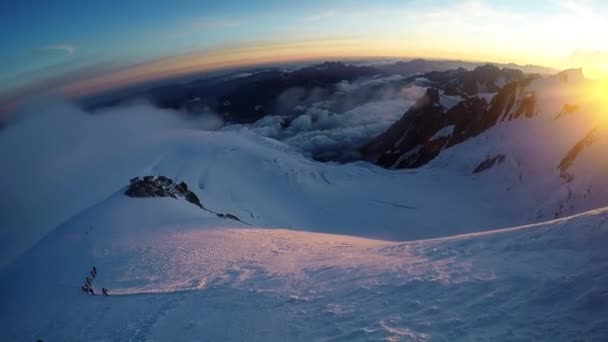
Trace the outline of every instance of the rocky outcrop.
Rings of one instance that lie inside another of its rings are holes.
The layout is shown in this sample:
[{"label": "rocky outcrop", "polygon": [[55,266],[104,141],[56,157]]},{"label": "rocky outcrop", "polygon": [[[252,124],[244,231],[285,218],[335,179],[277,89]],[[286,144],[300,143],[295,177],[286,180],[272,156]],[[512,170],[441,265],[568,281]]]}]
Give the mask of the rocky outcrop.
[{"label": "rocky outcrop", "polygon": [[125,193],[128,197],[136,197],[140,198],[151,197],[169,197],[176,198],[180,197],[197,206],[203,208],[198,196],[188,189],[187,184],[183,182],[177,183],[170,179],[164,176],[146,176],[141,179],[138,176],[130,180],[130,184]]},{"label": "rocky outcrop", "polygon": [[561,81],[565,83],[572,83],[583,82],[584,80],[584,75],[582,69],[583,68],[577,68],[575,69],[568,69],[561,72],[556,75],[555,77]]},{"label": "rocky outcrop", "polygon": [[177,183],[165,176],[144,176],[143,178],[137,177],[131,179],[129,187],[125,191],[125,195],[136,198],[163,197],[182,198],[204,210],[214,214],[220,218],[233,220],[248,224],[240,219],[235,215],[228,213],[219,213],[204,207],[196,194],[188,189],[188,185],[184,182]]},{"label": "rocky outcrop", "polygon": [[582,139],[570,149],[564,158],[560,162],[557,167],[560,172],[560,177],[567,183],[571,182],[574,178],[574,175],[569,172],[568,171],[570,167],[583,150],[597,141],[598,137],[597,136],[598,127],[595,127]]},{"label": "rocky outcrop", "polygon": [[505,155],[500,154],[493,157],[491,157],[485,160],[478,165],[476,167],[473,171],[473,174],[477,174],[482,172],[494,166],[494,165],[503,163],[505,159]]},{"label": "rocky outcrop", "polygon": [[578,105],[574,104],[565,104],[560,112],[554,118],[554,120],[561,118],[574,113],[578,111],[580,108]]},{"label": "rocky outcrop", "polygon": [[[433,136],[439,129],[446,125],[446,108],[439,103],[439,90],[435,88],[429,88],[426,92],[403,116],[399,121],[394,124],[385,132],[363,147],[362,154],[369,159],[373,159],[377,164],[386,167],[394,167],[399,168],[420,166],[432,159],[438,147],[427,144],[429,138]],[[408,158],[402,158],[403,154],[415,148],[419,150]]]}]

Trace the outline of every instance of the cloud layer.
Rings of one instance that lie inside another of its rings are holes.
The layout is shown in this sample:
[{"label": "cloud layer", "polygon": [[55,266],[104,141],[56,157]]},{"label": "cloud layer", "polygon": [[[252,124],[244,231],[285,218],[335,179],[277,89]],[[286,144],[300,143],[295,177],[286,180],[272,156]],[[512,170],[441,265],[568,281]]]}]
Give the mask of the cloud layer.
[{"label": "cloud layer", "polygon": [[280,140],[301,150],[305,155],[320,160],[334,160],[344,162],[358,158],[358,149],[371,139],[385,130],[402,116],[405,111],[424,93],[425,88],[406,83],[402,77],[393,76],[353,82],[343,82],[337,85],[337,91],[328,97],[320,90],[316,89],[303,93],[302,89],[290,89],[281,96],[281,100],[286,102],[304,99],[319,99],[297,113],[281,113],[284,115],[272,115],[264,117],[251,126],[252,130],[262,135]]},{"label": "cloud layer", "polygon": [[57,45],[52,45],[46,46],[42,49],[46,50],[57,51],[63,52],[68,55],[70,55],[74,54],[75,50],[76,50],[74,46],[66,44],[55,44]]}]

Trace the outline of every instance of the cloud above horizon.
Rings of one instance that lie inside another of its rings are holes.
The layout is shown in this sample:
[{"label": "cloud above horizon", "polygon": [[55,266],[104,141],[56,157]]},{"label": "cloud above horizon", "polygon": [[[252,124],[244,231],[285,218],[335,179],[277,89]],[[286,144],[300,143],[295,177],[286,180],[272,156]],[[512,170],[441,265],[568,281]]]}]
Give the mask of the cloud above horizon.
[{"label": "cloud above horizon", "polygon": [[337,15],[335,10],[328,10],[323,12],[310,15],[303,18],[303,21],[308,22],[316,22],[318,21],[330,19]]},{"label": "cloud above horizon", "polygon": [[76,50],[77,49],[73,46],[68,44],[58,44],[54,45],[49,45],[42,48],[43,50],[47,50],[63,52],[68,55],[73,55]]}]

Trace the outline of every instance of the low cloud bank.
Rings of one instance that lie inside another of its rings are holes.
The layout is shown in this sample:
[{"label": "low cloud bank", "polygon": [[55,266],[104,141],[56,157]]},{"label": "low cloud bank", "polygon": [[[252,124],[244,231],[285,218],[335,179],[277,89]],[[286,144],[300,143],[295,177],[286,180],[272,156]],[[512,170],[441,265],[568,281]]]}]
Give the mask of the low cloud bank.
[{"label": "low cloud bank", "polygon": [[249,127],[259,134],[282,141],[299,149],[307,156],[320,160],[350,161],[358,158],[358,149],[398,120],[403,114],[418,98],[424,94],[425,88],[407,83],[399,76],[381,78],[352,82],[342,82],[337,85],[337,91],[329,96],[316,89],[306,92],[300,89],[289,89],[280,98],[286,108],[293,107],[292,103],[312,102],[307,108],[301,108],[298,114],[288,113],[266,116]]}]

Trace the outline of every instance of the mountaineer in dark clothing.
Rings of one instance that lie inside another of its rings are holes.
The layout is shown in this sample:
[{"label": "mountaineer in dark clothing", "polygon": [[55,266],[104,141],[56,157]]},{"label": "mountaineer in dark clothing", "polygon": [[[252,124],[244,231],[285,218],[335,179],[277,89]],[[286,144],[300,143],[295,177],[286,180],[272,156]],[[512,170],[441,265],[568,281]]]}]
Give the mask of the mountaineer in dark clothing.
[{"label": "mountaineer in dark clothing", "polygon": [[92,267],[92,272],[94,275],[95,277],[97,275],[97,271],[95,266]]},{"label": "mountaineer in dark clothing", "polygon": [[90,285],[85,283],[85,284],[81,286],[82,291],[86,293],[88,293],[92,295],[95,295],[95,293],[93,289]]},{"label": "mountaineer in dark clothing", "polygon": [[109,295],[108,293],[108,289],[106,288],[102,288],[102,292],[104,296],[108,296]]}]

